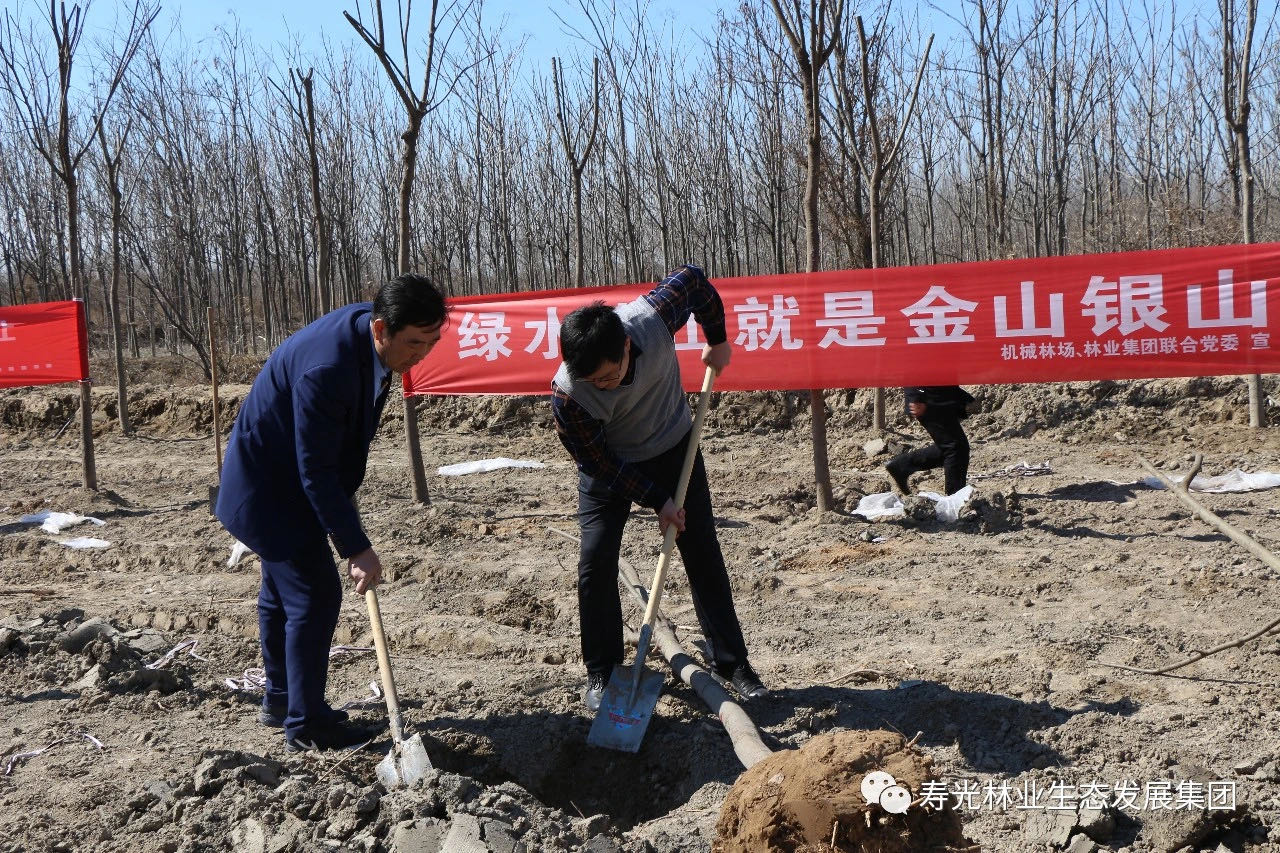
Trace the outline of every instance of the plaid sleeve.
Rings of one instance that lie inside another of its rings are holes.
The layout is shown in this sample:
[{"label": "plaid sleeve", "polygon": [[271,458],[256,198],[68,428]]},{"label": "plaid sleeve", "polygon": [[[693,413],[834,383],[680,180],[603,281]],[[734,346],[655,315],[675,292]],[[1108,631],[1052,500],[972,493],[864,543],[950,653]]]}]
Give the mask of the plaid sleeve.
[{"label": "plaid sleeve", "polygon": [[707,343],[714,346],[727,340],[725,313],[721,298],[700,267],[685,264],[671,273],[644,297],[663,319],[673,336],[685,325],[692,314],[702,329]]},{"label": "plaid sleeve", "polygon": [[637,469],[610,452],[606,445],[603,424],[558,387],[553,386],[552,403],[553,417],[558,438],[584,473],[607,484],[614,493],[628,498],[634,502],[658,511],[671,496],[661,489]]}]

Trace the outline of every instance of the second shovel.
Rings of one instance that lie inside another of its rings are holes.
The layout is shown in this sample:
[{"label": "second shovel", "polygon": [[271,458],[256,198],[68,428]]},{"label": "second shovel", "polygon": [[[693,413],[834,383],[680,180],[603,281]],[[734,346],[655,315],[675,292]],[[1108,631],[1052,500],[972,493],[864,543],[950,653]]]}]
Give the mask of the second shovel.
[{"label": "second shovel", "polygon": [[378,779],[388,790],[401,787],[409,787],[433,769],[420,734],[416,734],[406,739],[382,623],[376,587],[365,591],[366,602],[373,631],[380,674],[388,709],[390,731],[393,741],[393,747],[374,770]]}]

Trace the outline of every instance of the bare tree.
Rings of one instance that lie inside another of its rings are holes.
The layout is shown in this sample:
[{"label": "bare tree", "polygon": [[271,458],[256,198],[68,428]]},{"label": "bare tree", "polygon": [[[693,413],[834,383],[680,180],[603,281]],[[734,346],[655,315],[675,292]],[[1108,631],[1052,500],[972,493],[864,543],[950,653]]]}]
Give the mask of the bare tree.
[{"label": "bare tree", "polygon": [[111,240],[111,267],[108,297],[108,314],[111,327],[117,390],[118,421],[122,434],[129,435],[132,431],[128,408],[127,381],[123,352],[120,294],[122,262],[123,196],[120,185],[120,166],[124,150],[132,125],[127,119],[125,125],[110,143],[104,122],[98,126],[98,137],[101,148],[105,181],[110,198]]},{"label": "bare tree", "polygon": [[[50,67],[39,46],[41,42],[32,28],[22,29],[7,9],[0,41],[0,60],[5,72],[0,82],[22,121],[21,131],[62,182],[66,200],[66,231],[72,296],[85,301],[86,323],[89,317],[87,290],[82,274],[78,172],[82,159],[94,141],[106,111],[159,8],[135,0],[123,41],[109,61],[104,82],[94,89],[86,103],[72,104],[72,74],[90,2],[67,9],[65,2],[50,0],[46,20],[56,48],[54,67]],[[90,384],[86,379],[80,385],[82,450],[85,488],[97,490],[97,480],[93,451]]]},{"label": "bare tree", "polygon": [[[1094,85],[1100,68],[1096,32],[1083,32],[1079,24],[1077,0],[1066,0],[1065,10],[1062,0],[1052,0],[1052,9],[1049,15],[1049,46],[1043,74],[1046,79],[1044,98],[1045,112],[1043,131],[1048,188],[1048,196],[1045,208],[1047,254],[1066,254],[1068,244],[1067,211],[1070,170],[1074,160],[1072,152],[1097,95]],[[1072,20],[1063,23],[1068,14]]]},{"label": "bare tree", "polygon": [[[423,65],[421,86],[416,88],[411,78],[410,45],[410,28],[413,0],[404,0],[396,5],[399,11],[394,44],[389,44],[382,0],[369,0],[369,8],[362,11],[358,5],[356,16],[344,11],[344,17],[375,55],[405,109],[406,123],[401,135],[401,175],[398,212],[398,270],[401,274],[409,272],[411,237],[410,207],[417,162],[417,146],[424,118],[444,101],[464,72],[459,70],[442,93],[440,88],[443,78],[441,71],[446,59],[450,40],[458,28],[458,2],[448,3],[442,16],[439,0],[431,0],[426,33],[426,53]],[[416,397],[404,397],[406,434],[415,498],[422,503],[430,502],[419,442]],[[372,16],[372,31],[365,22],[364,14]],[[471,7],[469,2],[461,11],[465,13]],[[442,23],[447,29],[441,32]]]},{"label": "bare tree", "polygon": [[[645,7],[639,4],[631,8],[629,17],[624,18],[612,2],[605,10],[598,9],[592,0],[577,0],[590,32],[578,32],[561,17],[561,22],[590,44],[604,59],[611,89],[610,118],[616,124],[611,152],[614,163],[614,186],[621,225],[621,251],[624,266],[623,279],[629,281],[640,281],[647,275],[640,258],[639,226],[637,222],[637,198],[633,188],[641,178],[637,175],[632,154],[631,129],[636,118],[631,111],[637,83],[637,68],[649,53],[646,28],[643,24]],[[620,24],[627,32],[628,43],[620,45],[617,30]]]},{"label": "bare tree", "polygon": [[576,106],[567,103],[561,60],[554,56],[551,61],[555,109],[556,127],[571,173],[573,194],[576,260],[575,265],[575,280],[578,287],[584,286],[584,260],[582,194],[583,175],[596,141],[600,112],[600,90],[599,57],[593,57],[591,97],[588,104],[583,97]]},{"label": "bare tree", "polygon": [[[1257,0],[1243,0],[1245,19],[1239,47],[1235,46],[1236,16],[1237,12],[1235,0],[1219,0],[1222,29],[1222,48],[1223,104],[1226,124],[1233,137],[1234,160],[1230,163],[1243,242],[1248,245],[1254,242],[1254,178],[1251,154],[1249,121],[1251,109],[1250,92],[1253,77],[1252,52],[1258,5]],[[1247,376],[1250,427],[1264,427],[1260,374]]]},{"label": "bare tree", "polygon": [[[898,134],[887,147],[882,129],[885,119],[881,116],[877,95],[880,88],[878,71],[873,71],[872,48],[866,34],[861,16],[854,15],[859,47],[859,76],[861,83],[861,101],[857,102],[849,79],[850,63],[844,39],[836,44],[836,103],[842,115],[841,126],[850,127],[857,123],[853,114],[859,107],[866,117],[868,153],[866,157],[861,155],[856,144],[848,146],[867,186],[870,240],[870,268],[881,267],[882,239],[881,219],[884,207],[885,178],[897,161],[905,134],[910,124],[933,40],[931,33],[923,51],[905,108],[900,115],[894,116],[889,128],[896,125]],[[873,404],[873,427],[882,432],[886,426],[884,389],[876,388]]]},{"label": "bare tree", "polygon": [[[821,251],[818,204],[822,159],[822,89],[823,69],[839,42],[844,14],[844,0],[808,0],[808,10],[802,9],[801,0],[792,0],[785,10],[779,0],[771,0],[773,10],[791,48],[795,64],[793,72],[801,87],[805,108],[805,127],[806,176],[804,199],[806,231],[806,270],[812,273],[821,269]],[[821,389],[810,389],[812,436],[818,511],[828,511],[833,505],[827,447],[825,399]]]},{"label": "bare tree", "polygon": [[171,352],[180,353],[181,342],[190,348],[206,377],[213,375],[207,336],[207,307],[215,301],[212,251],[216,251],[211,211],[207,209],[205,188],[223,168],[221,163],[207,162],[208,153],[219,148],[209,134],[217,125],[201,110],[208,102],[190,95],[199,89],[195,70],[190,64],[180,65],[170,75],[160,60],[155,39],[148,39],[145,53],[149,96],[145,102],[135,102],[136,120],[145,152],[136,164],[137,210],[127,219],[124,233],[130,256],[135,259],[154,306],[159,309],[171,332],[164,335]]},{"label": "bare tree", "polygon": [[304,73],[299,69],[290,68],[289,73],[292,95],[286,98],[294,120],[303,133],[306,143],[313,229],[316,250],[315,281],[321,314],[328,314],[332,309],[332,242],[328,219],[325,212],[322,192],[313,81],[314,69],[310,68]]}]

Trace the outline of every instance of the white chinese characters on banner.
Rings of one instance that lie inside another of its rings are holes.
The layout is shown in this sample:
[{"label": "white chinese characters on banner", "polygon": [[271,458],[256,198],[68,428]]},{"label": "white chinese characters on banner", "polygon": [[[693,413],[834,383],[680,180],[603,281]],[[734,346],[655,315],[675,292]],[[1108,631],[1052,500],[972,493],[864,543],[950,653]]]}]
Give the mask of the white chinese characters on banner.
[{"label": "white chinese characters on banner", "polygon": [[12,334],[11,329],[12,329],[11,325],[8,321],[0,320],[0,343],[15,341],[17,339]]},{"label": "white chinese characters on banner", "polygon": [[1191,285],[1187,287],[1188,310],[1188,325],[1192,328],[1207,328],[1240,326],[1267,327],[1266,294],[1266,280],[1249,282],[1249,293],[1250,313],[1248,317],[1237,317],[1235,313],[1235,283],[1232,269],[1221,269],[1219,273],[1219,283],[1217,289],[1218,317],[1214,319],[1204,319],[1200,285]]},{"label": "white chinese characters on banner", "polygon": [[1122,335],[1129,335],[1146,326],[1158,332],[1164,331],[1170,325],[1161,319],[1166,313],[1163,303],[1163,277],[1158,274],[1139,276],[1120,276],[1117,282],[1106,281],[1103,276],[1096,275],[1092,277],[1081,304],[1086,306],[1082,313],[1087,317],[1094,317],[1093,334],[1100,335],[1112,328],[1118,327]]},{"label": "white chinese characters on banner", "polygon": [[749,297],[744,304],[734,306],[733,310],[737,314],[739,333],[734,342],[746,351],[769,350],[779,341],[783,350],[798,350],[803,344],[803,340],[791,338],[791,318],[799,314],[798,300],[794,297],[773,294],[771,306],[760,302],[756,296]]},{"label": "white chinese characters on banner", "polygon": [[681,332],[676,335],[675,339],[676,343],[675,347],[677,351],[691,350],[700,352],[704,348],[705,344],[700,335],[700,326],[692,318],[685,325]]},{"label": "white chinese characters on banner", "polygon": [[879,346],[885,344],[886,338],[877,334],[887,318],[874,315],[872,291],[824,293],[824,317],[816,321],[814,325],[827,330],[818,347],[825,349],[834,344],[842,347]]},{"label": "white chinese characters on banner", "polygon": [[495,361],[499,356],[509,356],[512,352],[506,345],[512,331],[505,323],[505,312],[484,312],[478,313],[466,312],[459,326],[459,358],[482,357],[489,361]]},{"label": "white chinese characters on banner", "polygon": [[553,306],[546,309],[545,319],[524,322],[524,327],[534,330],[534,336],[528,345],[524,348],[525,352],[533,353],[542,347],[542,358],[550,360],[560,358],[559,348],[560,326],[557,309]]},{"label": "white chinese characters on banner", "polygon": [[[1235,281],[1233,269],[1219,269],[1217,285],[1191,285],[1186,288],[1186,326],[1161,336],[1170,326],[1162,273],[1113,277],[1092,275],[1080,301],[1080,317],[1092,322],[1093,340],[1063,340],[1068,334],[1064,292],[1037,293],[1035,280],[1021,280],[1017,296],[1007,293],[992,296],[989,304],[1001,361],[1050,360],[1107,357],[1160,357],[1270,349],[1267,312],[1268,280]],[[823,332],[816,342],[819,349],[885,346],[889,341],[886,314],[877,312],[876,294],[870,290],[822,292],[821,315],[811,320],[797,297],[783,294],[751,295],[730,307],[726,321],[728,339],[744,351],[794,351],[805,347],[804,328]],[[561,307],[539,307],[535,318],[509,324],[506,311],[466,311],[457,325],[458,359],[481,358],[490,362],[511,356],[513,346],[549,362],[560,359]],[[951,294],[945,285],[935,284],[906,308],[879,305],[904,315],[912,333],[896,342],[911,344],[968,343],[992,332],[971,327],[986,305]],[[700,350],[706,345],[700,326],[691,318],[675,336],[677,351]],[[14,324],[0,321],[0,343],[14,340]],[[1040,338],[1034,342],[1007,342],[1015,338]],[[1184,334],[1185,330],[1207,330],[1207,334]],[[513,336],[512,324],[525,330]]]},{"label": "white chinese characters on banner", "polygon": [[942,285],[933,285],[922,299],[902,310],[916,334],[906,340],[908,344],[965,342],[976,340],[968,330],[970,316],[979,303],[953,297]]},{"label": "white chinese characters on banner", "polygon": [[1041,336],[1065,337],[1065,329],[1062,293],[1049,294],[1049,325],[1044,327],[1036,327],[1035,285],[1033,281],[1023,281],[1020,286],[1021,304],[1021,328],[1010,328],[1007,318],[1007,296],[994,296],[994,312],[997,338]]}]

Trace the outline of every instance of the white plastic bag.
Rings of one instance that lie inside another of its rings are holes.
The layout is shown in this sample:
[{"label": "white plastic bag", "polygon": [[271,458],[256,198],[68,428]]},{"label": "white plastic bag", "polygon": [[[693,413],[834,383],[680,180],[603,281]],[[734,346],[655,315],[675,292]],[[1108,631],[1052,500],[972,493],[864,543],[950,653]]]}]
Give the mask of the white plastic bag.
[{"label": "white plastic bag", "polygon": [[[1280,486],[1280,474],[1269,472],[1260,472],[1248,473],[1237,468],[1223,474],[1214,476],[1197,475],[1190,484],[1190,490],[1211,493],[1228,493],[1264,490]],[[1147,477],[1139,482],[1155,489],[1165,489],[1163,482],[1155,477]],[[1185,481],[1185,475],[1169,477],[1176,483]]]},{"label": "white plastic bag", "polygon": [[858,506],[852,513],[859,515],[870,521],[876,521],[893,518],[900,518],[905,516],[905,509],[901,500],[897,494],[891,492],[864,495],[860,500]]},{"label": "white plastic bag", "polygon": [[66,512],[41,512],[33,514],[25,515],[20,518],[20,523],[38,523],[45,532],[56,534],[71,526],[87,521],[102,527],[106,522],[99,519]]},{"label": "white plastic bag", "polygon": [[530,460],[516,460],[503,457],[499,457],[447,465],[438,467],[437,473],[442,476],[456,476],[474,473],[483,473],[508,467],[523,468],[545,468],[544,463]]},{"label": "white plastic bag", "polygon": [[964,506],[970,499],[974,492],[974,488],[971,484],[948,496],[930,492],[921,492],[921,496],[935,501],[935,510],[938,520],[945,522],[956,522]]}]

